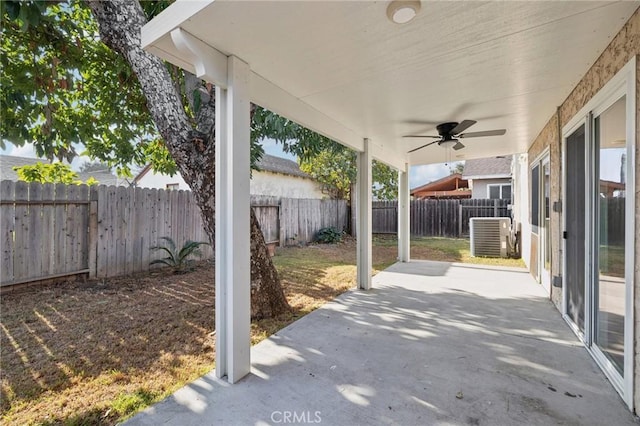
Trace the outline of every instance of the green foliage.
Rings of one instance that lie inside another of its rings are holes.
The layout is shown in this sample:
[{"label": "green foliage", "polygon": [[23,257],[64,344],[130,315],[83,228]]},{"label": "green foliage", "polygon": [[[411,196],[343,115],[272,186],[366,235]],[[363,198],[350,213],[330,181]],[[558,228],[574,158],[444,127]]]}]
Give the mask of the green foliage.
[{"label": "green foliage", "polygon": [[319,230],[316,234],[315,238],[317,242],[327,244],[332,244],[337,243],[342,241],[342,233],[334,227],[326,227]]},{"label": "green foliage", "polygon": [[356,161],[356,153],[337,144],[339,148],[335,147],[321,151],[305,160],[302,160],[300,166],[301,170],[308,174],[319,182],[323,186],[323,191],[329,194],[332,198],[341,199],[345,199],[349,198],[351,184],[356,181],[357,172]]},{"label": "green foliage", "polygon": [[95,178],[91,177],[84,182],[78,179],[78,174],[72,170],[68,164],[58,162],[52,163],[43,163],[39,162],[33,165],[27,165],[13,168],[18,174],[19,180],[29,182],[50,183],[81,184],[94,185],[99,183]]},{"label": "green foliage", "polygon": [[[349,198],[352,184],[356,182],[357,172],[356,153],[352,150],[332,141],[320,141],[316,148],[321,147],[319,152],[303,157],[300,167],[303,171],[319,181],[323,188],[332,198],[341,199]],[[372,189],[374,198],[378,200],[392,200],[397,198],[397,187],[398,171],[380,162],[374,160],[372,166],[373,181],[374,185]],[[309,141],[302,141],[298,144],[304,146],[309,145]]]},{"label": "green foliage", "polygon": [[395,169],[383,163],[373,160],[372,167],[372,178],[374,186],[372,190],[374,200],[396,200],[398,196],[398,171]]},{"label": "green foliage", "polygon": [[150,265],[159,264],[163,264],[172,267],[175,273],[185,273],[191,262],[188,258],[191,256],[203,256],[199,246],[203,245],[207,245],[210,243],[204,242],[196,242],[188,240],[179,250],[171,237],[160,237],[167,244],[163,246],[154,246],[149,249],[153,251],[163,251],[168,255],[161,259],[157,259],[150,262]]},{"label": "green foliage", "polygon": [[111,408],[122,417],[122,416],[126,416],[135,412],[142,408],[147,406],[154,402],[158,398],[159,394],[140,387],[139,389],[132,393],[123,393],[118,395],[111,404]]},{"label": "green foliage", "polygon": [[126,174],[130,163],[142,164],[146,161],[144,148],[148,143],[159,138],[155,126],[148,113],[145,99],[135,76],[123,57],[115,53],[100,41],[97,25],[89,9],[79,0],[49,2],[43,1],[3,1],[2,18],[2,36],[0,46],[3,81],[0,96],[0,145],[7,141],[19,146],[32,141],[37,154],[48,159],[73,159],[77,154],[75,146],[82,145],[86,146],[86,154],[107,164]]}]

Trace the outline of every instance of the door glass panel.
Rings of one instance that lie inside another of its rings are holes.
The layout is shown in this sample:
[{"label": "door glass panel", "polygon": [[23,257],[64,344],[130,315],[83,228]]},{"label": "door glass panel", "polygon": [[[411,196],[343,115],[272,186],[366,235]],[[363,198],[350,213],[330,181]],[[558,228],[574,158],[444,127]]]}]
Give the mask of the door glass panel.
[{"label": "door glass panel", "polygon": [[584,333],[585,315],[585,209],[585,126],[584,124],[567,138],[566,147],[566,236],[566,266],[567,314],[574,324]]},{"label": "door glass panel", "polygon": [[537,165],[531,169],[531,222],[534,234],[538,232],[539,220],[539,170],[540,166]]},{"label": "door glass panel", "polygon": [[599,170],[596,231],[597,237],[598,273],[595,284],[596,304],[596,325],[595,342],[610,360],[622,376],[624,365],[624,328],[625,306],[625,199],[626,177],[626,104],[624,96],[594,120],[594,129]]},{"label": "door glass panel", "polygon": [[550,220],[550,164],[548,161],[543,164],[543,173],[542,180],[543,188],[542,192],[543,198],[543,224],[544,228],[543,232],[544,236],[543,256],[543,269],[550,272],[551,256],[551,243]]}]

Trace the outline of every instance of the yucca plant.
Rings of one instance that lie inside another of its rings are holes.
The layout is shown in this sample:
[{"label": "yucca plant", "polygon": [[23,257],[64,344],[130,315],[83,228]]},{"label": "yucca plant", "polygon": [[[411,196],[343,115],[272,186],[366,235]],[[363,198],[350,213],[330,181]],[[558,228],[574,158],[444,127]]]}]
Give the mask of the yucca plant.
[{"label": "yucca plant", "polygon": [[151,247],[150,250],[155,251],[163,251],[168,255],[165,257],[160,259],[156,259],[150,262],[150,265],[159,264],[163,264],[172,267],[175,273],[184,273],[191,264],[193,260],[187,259],[191,256],[196,256],[201,257],[202,253],[199,246],[210,244],[206,242],[199,242],[187,240],[183,246],[178,250],[176,245],[173,239],[169,237],[160,237],[160,239],[165,241],[165,245],[160,245]]}]

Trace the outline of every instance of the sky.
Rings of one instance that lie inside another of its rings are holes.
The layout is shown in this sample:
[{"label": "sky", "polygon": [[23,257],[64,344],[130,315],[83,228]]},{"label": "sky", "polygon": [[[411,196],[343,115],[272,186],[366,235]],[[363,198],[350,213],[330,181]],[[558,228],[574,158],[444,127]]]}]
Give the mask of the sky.
[{"label": "sky", "polygon": [[[416,166],[412,166],[410,170],[410,187],[414,188],[441,178],[450,174],[450,166],[443,164],[439,164]],[[26,144],[20,147],[7,143],[5,149],[0,150],[3,155],[7,155],[31,158],[38,158],[32,144]],[[283,152],[281,143],[266,138],[263,142],[263,147],[266,153],[274,156],[291,159],[297,162],[297,159],[293,154]],[[71,163],[72,169],[77,171],[81,165],[91,160],[85,156],[79,156]],[[454,166],[457,163],[450,163]],[[78,151],[83,151],[79,148]]]}]

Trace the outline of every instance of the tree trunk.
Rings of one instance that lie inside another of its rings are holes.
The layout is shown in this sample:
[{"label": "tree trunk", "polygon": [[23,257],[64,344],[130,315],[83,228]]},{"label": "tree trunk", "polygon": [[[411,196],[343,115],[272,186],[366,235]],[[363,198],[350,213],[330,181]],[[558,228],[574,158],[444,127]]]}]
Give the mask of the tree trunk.
[{"label": "tree trunk", "polygon": [[[215,98],[211,89],[209,100],[202,105],[194,123],[188,116],[171,76],[162,60],[143,50],[140,44],[141,28],[147,21],[143,11],[137,0],[115,1],[87,1],[87,3],[98,23],[102,41],[125,58],[136,75],[147,100],[147,106],[158,129],[182,176],[191,189],[202,214],[204,226],[212,245],[215,244]],[[253,210],[251,208],[251,318],[267,318],[286,312],[289,308],[276,270],[268,254],[264,238]]]}]

